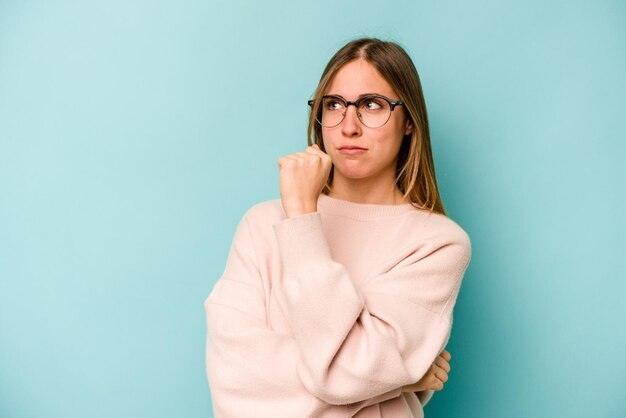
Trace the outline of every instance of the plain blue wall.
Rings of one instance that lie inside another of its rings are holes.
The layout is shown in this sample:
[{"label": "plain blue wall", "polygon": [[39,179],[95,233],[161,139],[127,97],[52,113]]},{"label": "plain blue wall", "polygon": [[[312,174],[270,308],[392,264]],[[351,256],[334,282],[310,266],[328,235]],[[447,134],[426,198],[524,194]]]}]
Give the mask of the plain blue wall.
[{"label": "plain blue wall", "polygon": [[427,417],[625,417],[626,331],[625,195],[626,5],[620,1],[505,2],[499,1],[345,1],[286,2],[118,1],[101,2],[59,1],[2,1],[0,5],[0,414],[1,418],[151,417],[211,417],[211,403],[204,367],[205,318],[202,303],[223,270],[232,235],[242,214],[254,203],[279,197],[277,158],[306,148],[306,104],[329,57],[348,40],[365,35],[398,41],[411,54],[420,74],[427,102],[439,186],[448,212],[472,237],[473,255],[457,305],[449,351],[453,354],[450,380],[426,407]]}]

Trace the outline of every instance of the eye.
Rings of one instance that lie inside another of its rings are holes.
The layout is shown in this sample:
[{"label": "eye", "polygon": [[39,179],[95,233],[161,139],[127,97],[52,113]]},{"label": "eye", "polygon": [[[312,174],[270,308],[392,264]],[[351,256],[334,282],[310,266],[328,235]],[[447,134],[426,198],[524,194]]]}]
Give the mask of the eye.
[{"label": "eye", "polygon": [[344,106],[344,104],[340,101],[336,99],[332,98],[326,98],[324,101],[324,108],[327,110],[342,110]]},{"label": "eye", "polygon": [[369,111],[374,111],[382,109],[384,106],[384,104],[382,100],[378,98],[365,98],[361,104],[360,107],[361,109]]}]

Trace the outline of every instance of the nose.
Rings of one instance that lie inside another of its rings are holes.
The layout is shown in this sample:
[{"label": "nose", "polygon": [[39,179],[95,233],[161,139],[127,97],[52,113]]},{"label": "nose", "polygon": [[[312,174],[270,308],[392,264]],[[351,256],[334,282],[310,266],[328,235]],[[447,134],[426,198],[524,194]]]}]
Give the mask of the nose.
[{"label": "nose", "polygon": [[346,113],[344,119],[342,123],[342,133],[347,136],[357,136],[361,134],[361,123],[358,117],[357,112],[357,108],[353,105],[349,105],[346,109]]}]

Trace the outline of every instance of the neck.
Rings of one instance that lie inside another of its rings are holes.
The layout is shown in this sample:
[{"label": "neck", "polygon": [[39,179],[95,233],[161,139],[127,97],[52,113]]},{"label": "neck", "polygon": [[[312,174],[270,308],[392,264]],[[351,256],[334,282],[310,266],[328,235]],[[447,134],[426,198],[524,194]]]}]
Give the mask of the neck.
[{"label": "neck", "polygon": [[402,193],[395,184],[395,178],[390,178],[366,179],[348,179],[341,176],[336,176],[336,171],[328,195],[331,197],[356,203],[387,205],[397,205],[411,202],[408,198],[403,198]]}]

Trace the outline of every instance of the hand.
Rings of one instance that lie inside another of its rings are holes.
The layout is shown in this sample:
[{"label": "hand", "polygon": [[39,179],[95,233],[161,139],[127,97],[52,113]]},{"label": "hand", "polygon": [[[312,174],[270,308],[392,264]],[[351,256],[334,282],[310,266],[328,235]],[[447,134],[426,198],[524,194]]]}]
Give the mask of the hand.
[{"label": "hand", "polygon": [[408,385],[402,387],[402,392],[417,392],[427,390],[432,390],[439,391],[443,389],[443,385],[448,379],[448,374],[450,371],[450,367],[449,363],[451,356],[449,352],[444,349],[435,360],[428,371],[419,381],[414,384]]},{"label": "hand", "polygon": [[326,183],[331,167],[331,157],[315,145],[307,147],[305,151],[292,154],[279,158],[278,163],[280,174],[280,191],[282,204],[287,217],[292,217],[311,212],[317,211],[317,200]]}]

